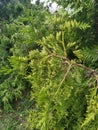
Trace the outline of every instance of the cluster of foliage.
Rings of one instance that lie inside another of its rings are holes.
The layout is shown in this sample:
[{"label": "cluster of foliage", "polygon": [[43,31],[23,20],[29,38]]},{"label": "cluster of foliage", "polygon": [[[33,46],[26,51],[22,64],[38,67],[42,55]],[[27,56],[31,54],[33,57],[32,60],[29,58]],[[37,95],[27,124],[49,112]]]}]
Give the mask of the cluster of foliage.
[{"label": "cluster of foliage", "polygon": [[[96,21],[93,17],[96,13],[95,9],[95,5],[97,5],[97,2],[93,0],[78,0],[74,2],[72,0],[68,1],[61,0],[54,0],[63,7],[53,14],[52,14],[39,2],[35,5],[31,5],[30,2],[26,1],[19,0],[16,2],[12,0],[5,0],[0,2],[0,6],[2,6],[0,29],[0,68],[0,110],[4,110],[8,112],[16,110],[17,103],[23,102],[25,116],[25,126],[18,129],[39,130],[96,130],[98,127],[98,47],[97,43],[98,43],[96,36],[97,32],[97,23],[95,29],[95,21]],[[13,129],[12,126],[5,129]],[[19,109],[17,107],[17,112]]]}]

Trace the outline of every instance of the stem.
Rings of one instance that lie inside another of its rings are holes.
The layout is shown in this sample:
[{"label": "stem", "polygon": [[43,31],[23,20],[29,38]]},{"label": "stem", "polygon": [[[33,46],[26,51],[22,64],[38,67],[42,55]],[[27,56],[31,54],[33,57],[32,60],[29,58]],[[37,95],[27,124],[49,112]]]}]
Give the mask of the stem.
[{"label": "stem", "polygon": [[64,31],[62,31],[62,45],[64,50],[64,54],[66,57],[66,50],[64,42]]},{"label": "stem", "polygon": [[72,64],[70,64],[68,70],[67,68],[67,72],[65,73],[64,77],[60,83],[58,88],[55,94],[56,95],[59,91],[60,88],[67,77],[72,67]]},{"label": "stem", "polygon": [[98,71],[95,70],[84,65],[83,64],[73,63],[67,58],[64,56],[59,55],[54,53],[53,53],[47,57],[54,57],[59,58],[64,60],[63,65],[65,63],[66,64],[74,66],[80,67],[84,69],[93,73],[93,74],[97,74],[98,76]]}]

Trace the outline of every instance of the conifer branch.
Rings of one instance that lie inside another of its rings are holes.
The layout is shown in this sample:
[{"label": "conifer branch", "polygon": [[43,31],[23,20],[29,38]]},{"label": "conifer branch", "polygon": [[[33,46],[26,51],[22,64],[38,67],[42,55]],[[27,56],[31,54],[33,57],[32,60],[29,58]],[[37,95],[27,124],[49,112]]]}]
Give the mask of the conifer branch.
[{"label": "conifer branch", "polygon": [[59,91],[60,88],[67,77],[72,67],[72,64],[70,64],[68,68],[66,73],[65,73],[64,77],[60,83],[58,88],[55,94],[56,95]]},{"label": "conifer branch", "polygon": [[76,63],[72,63],[71,60],[70,61],[67,57],[63,56],[53,53],[48,57],[54,57],[59,58],[64,60],[63,64],[64,63],[70,65],[74,67],[75,66],[82,68],[88,71],[93,75],[96,74],[94,75],[98,75],[98,71],[95,70],[82,64]]}]

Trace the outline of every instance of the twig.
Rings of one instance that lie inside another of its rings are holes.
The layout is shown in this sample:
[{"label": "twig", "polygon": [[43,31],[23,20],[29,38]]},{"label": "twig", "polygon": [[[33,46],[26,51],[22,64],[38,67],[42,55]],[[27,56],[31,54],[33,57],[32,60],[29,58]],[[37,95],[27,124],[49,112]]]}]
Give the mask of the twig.
[{"label": "twig", "polygon": [[70,65],[70,64],[74,66],[80,67],[87,70],[88,71],[92,72],[94,74],[98,74],[98,71],[95,70],[84,65],[83,64],[73,63],[67,58],[64,56],[59,55],[54,53],[50,54],[52,55],[49,55],[49,57],[54,57],[59,58],[64,60],[63,64],[64,63]]},{"label": "twig", "polygon": [[82,64],[75,63],[72,65],[76,66],[86,69],[88,71],[92,72],[96,74],[98,74],[98,71],[95,70],[86,66]]},{"label": "twig", "polygon": [[70,64],[68,69],[67,70],[67,71],[64,76],[64,77],[60,83],[58,88],[55,94],[56,95],[58,93],[61,86],[65,80],[69,73],[72,67],[72,64]]},{"label": "twig", "polygon": [[[74,66],[82,68],[90,72],[90,76],[92,77],[93,75],[94,77],[97,82],[97,90],[98,88],[98,71],[97,71],[82,64],[74,63],[72,63],[69,59],[64,56],[59,55],[54,53],[53,53],[48,57],[54,57],[59,58],[64,60],[63,64],[68,64],[69,66],[66,73],[65,73],[64,77],[60,83],[58,88],[55,94],[56,95],[59,91],[60,88],[62,84],[65,80],[69,73],[72,67],[76,67]],[[97,79],[96,77],[97,75]]]}]

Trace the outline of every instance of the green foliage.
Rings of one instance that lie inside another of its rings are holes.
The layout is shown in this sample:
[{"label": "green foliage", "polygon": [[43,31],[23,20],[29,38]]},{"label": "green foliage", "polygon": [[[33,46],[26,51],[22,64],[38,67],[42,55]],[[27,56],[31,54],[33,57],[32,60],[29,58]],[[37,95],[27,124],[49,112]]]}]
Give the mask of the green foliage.
[{"label": "green foliage", "polygon": [[[26,94],[23,95],[21,101],[18,101],[18,99],[16,104],[15,102],[13,103],[14,109],[15,110],[11,110],[7,113],[6,111],[1,111],[1,108],[0,111],[0,129],[5,130],[24,130],[26,125],[26,114],[27,116],[26,112],[26,108],[27,110],[30,106],[29,92],[28,94],[24,95]],[[23,99],[26,98],[25,100]]]},{"label": "green foliage", "polygon": [[[82,123],[85,119],[86,110],[90,107],[89,104],[87,109],[87,104],[88,102],[86,98],[86,94],[88,98],[92,93],[92,88],[90,89],[89,86],[88,86],[90,82],[89,80],[85,81],[84,76],[85,74],[83,69],[76,68],[78,67],[71,68],[67,65],[61,63],[63,62],[60,56],[61,55],[51,55],[47,57],[47,51],[43,50],[40,53],[38,50],[30,52],[29,56],[31,60],[30,65],[32,72],[28,75],[27,79],[29,79],[32,85],[32,91],[31,95],[32,101],[35,101],[35,104],[33,110],[30,110],[29,113],[28,124],[30,124],[26,127],[30,129],[30,130],[35,129],[49,130],[50,129],[56,130],[63,129],[61,130],[68,129],[73,129],[73,130],[77,129],[81,129],[81,128]],[[72,71],[69,70],[72,69]],[[90,94],[89,92],[91,90]]]},{"label": "green foliage", "polygon": [[[87,110],[89,106],[87,103],[86,95],[90,95],[89,92],[89,83],[90,83],[89,79],[85,79],[85,76],[87,72],[85,74],[85,66],[82,66],[83,70],[79,68],[79,64],[76,63],[78,57],[78,62],[81,62],[83,58],[83,54],[81,52],[80,47],[82,47],[82,45],[78,43],[79,39],[77,31],[80,29],[83,31],[87,29],[89,27],[88,24],[83,23],[75,21],[76,20],[69,20],[65,21],[63,26],[63,20],[60,18],[54,15],[52,22],[57,25],[58,25],[55,32],[51,33],[48,37],[43,37],[42,40],[38,41],[38,45],[39,44],[44,48],[40,51],[36,50],[30,52],[29,57],[30,62],[29,64],[32,71],[31,72],[27,77],[27,79],[31,82],[32,86],[32,90],[31,97],[32,101],[35,101],[35,105],[33,110],[29,111],[29,115],[27,128],[31,129],[29,130],[35,129],[40,130],[38,129],[45,130],[62,130],[66,129],[71,130],[82,129],[82,123],[84,122],[86,114],[86,110]],[[72,50],[72,54],[70,55],[68,55],[68,49]],[[72,55],[73,53],[77,56],[73,59]],[[74,30],[74,34],[69,32],[71,32]],[[71,61],[70,62],[67,58],[71,59]],[[66,37],[67,35],[67,39],[66,41]],[[96,79],[93,80],[96,81]],[[74,35],[75,37],[72,36]],[[88,118],[88,113],[87,116]],[[34,122],[33,124],[31,123]]]},{"label": "green foliage", "polygon": [[96,121],[98,118],[98,96],[96,94],[96,90],[95,89],[91,89],[90,91],[90,95],[87,95],[87,104],[88,102],[87,113],[86,118],[83,123],[82,126],[83,127],[88,130],[89,129],[93,129],[91,128],[96,129],[98,128],[98,125]]},{"label": "green foliage", "polygon": [[97,46],[93,46],[93,48],[91,47],[92,48],[87,48],[83,49],[83,63],[90,67],[97,68],[98,62],[98,52],[97,54],[98,47]]},{"label": "green foliage", "polygon": [[[63,5],[62,9],[58,10],[56,13],[52,14],[45,9],[42,4],[39,3],[35,5],[28,4],[28,1],[18,1],[18,5],[12,2],[4,3],[7,5],[4,9],[6,10],[7,14],[2,14],[2,21],[0,31],[0,62],[0,110],[6,110],[7,112],[11,112],[15,110],[20,111],[24,110],[24,115],[26,119],[20,118],[18,114],[19,122],[15,121],[16,124],[6,126],[6,129],[10,129],[46,130],[96,130],[98,127],[98,89],[98,53],[98,45],[94,44],[96,43],[94,31],[92,18],[94,9],[91,5],[95,2],[91,0],[89,2],[84,0],[75,2],[70,0],[71,1],[56,1]],[[21,121],[26,122],[23,126],[19,125]],[[12,119],[8,118],[7,123],[12,122]],[[21,106],[22,108],[18,108],[19,106],[19,102],[22,102]],[[70,7],[70,12],[66,9]],[[3,20],[3,16],[7,20],[5,21]],[[13,12],[11,11],[13,6]],[[17,119],[17,116],[13,117]],[[6,120],[3,121],[6,123]],[[2,124],[2,120],[0,123]]]},{"label": "green foliage", "polygon": [[[26,13],[25,11],[23,15],[23,16],[17,18],[17,20],[12,14],[11,20],[14,19],[10,24],[6,23],[7,22],[2,22],[3,28],[2,26],[0,41],[0,48],[1,50],[0,55],[1,59],[0,66],[1,67],[0,74],[0,97],[0,107],[4,107],[4,109],[9,110],[11,107],[12,109],[12,102],[17,100],[21,99],[22,95],[22,92],[27,88],[25,87],[29,87],[29,83],[28,82],[25,78],[26,76],[26,72],[27,74],[29,70],[28,65],[28,59],[26,56],[29,52],[31,50],[38,47],[38,45],[36,45],[36,39],[40,38],[39,36],[41,32],[40,30],[39,35],[36,35],[36,26],[37,22],[35,20],[33,23],[32,18],[33,20],[32,16],[34,15],[34,18],[37,20],[36,17],[37,17],[31,8],[31,10],[25,8]],[[38,22],[40,22],[40,24],[43,23],[43,19],[40,17]],[[11,7],[12,5],[12,3],[8,3],[10,4]],[[42,11],[41,15],[44,16]],[[43,31],[44,28],[40,29]],[[15,12],[14,15],[16,16]],[[10,6],[9,9],[11,9]],[[42,34],[40,35],[45,35],[43,34]],[[36,8],[35,9],[36,11]]]}]

